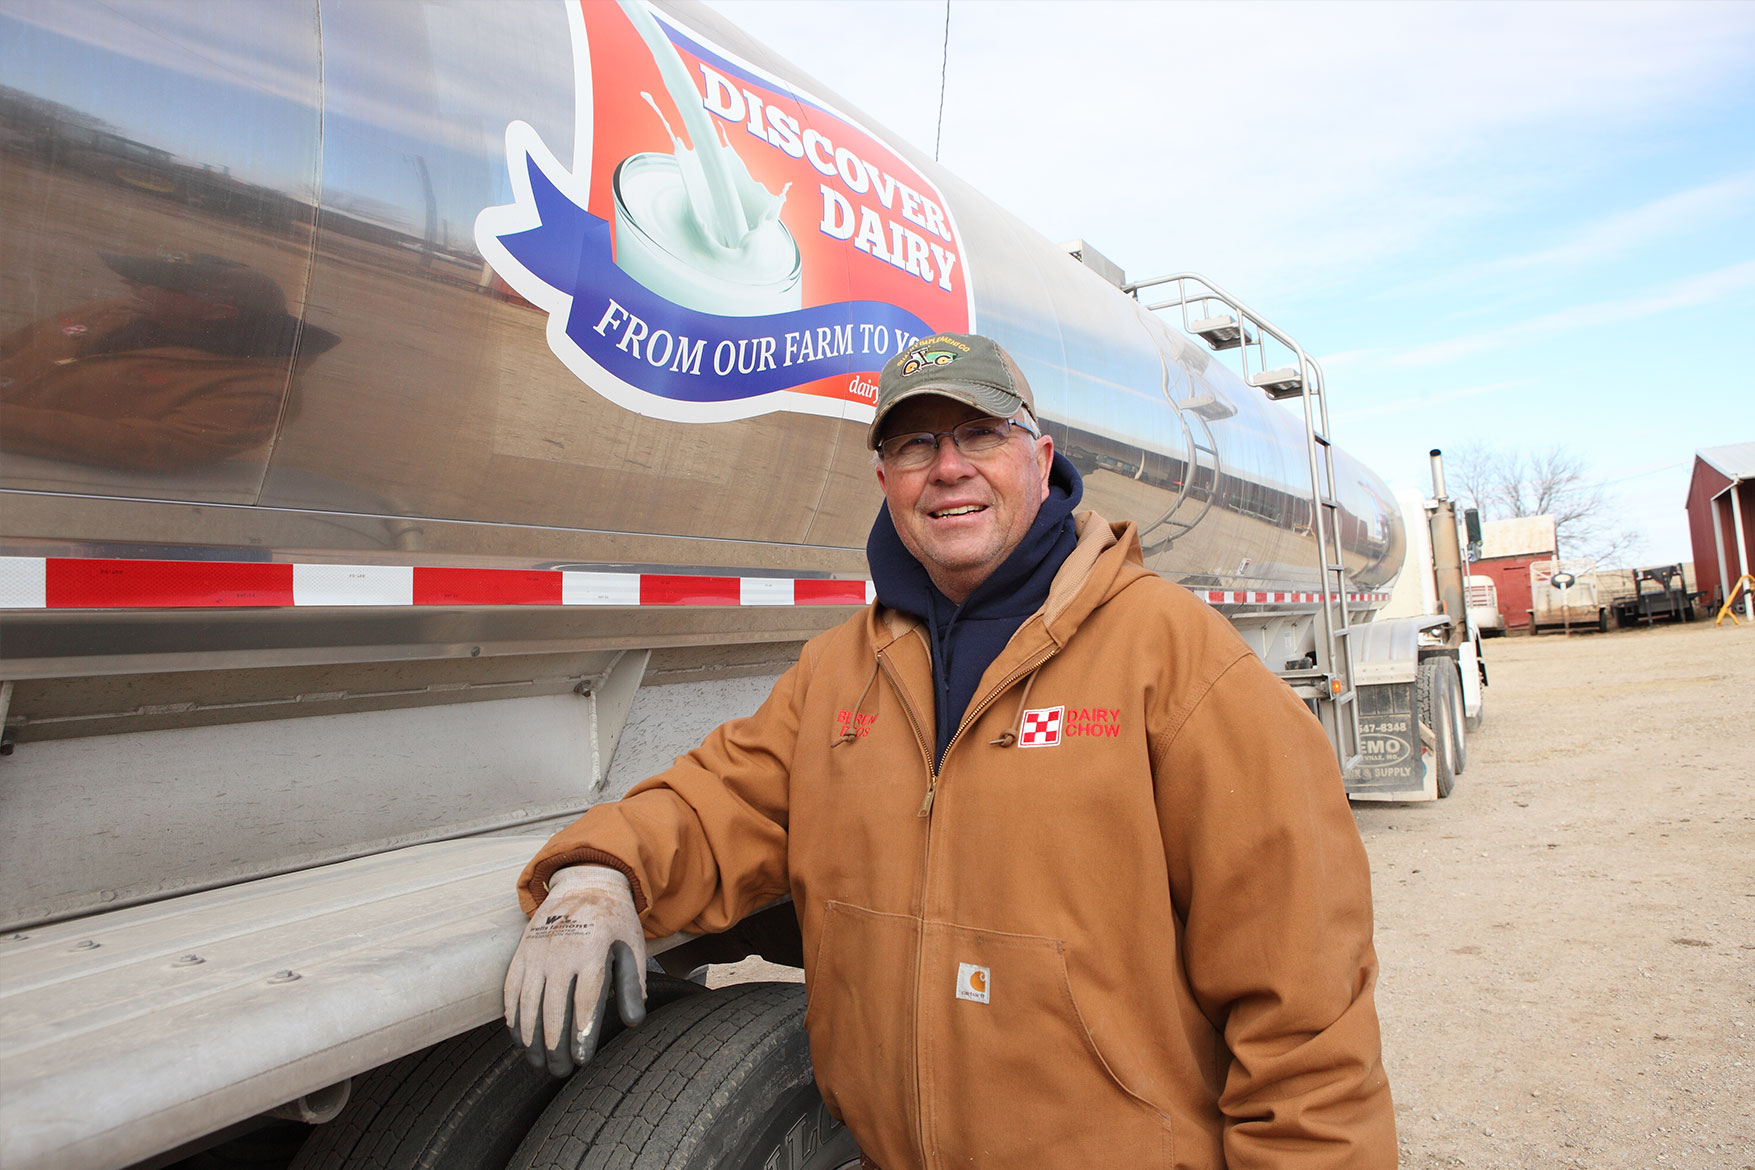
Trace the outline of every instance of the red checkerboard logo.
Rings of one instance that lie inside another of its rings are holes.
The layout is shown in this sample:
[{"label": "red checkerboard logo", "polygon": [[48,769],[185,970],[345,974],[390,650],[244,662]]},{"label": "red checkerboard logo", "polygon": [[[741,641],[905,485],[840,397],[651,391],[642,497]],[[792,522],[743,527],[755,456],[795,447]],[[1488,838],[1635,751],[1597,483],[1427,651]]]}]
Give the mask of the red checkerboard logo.
[{"label": "red checkerboard logo", "polygon": [[1018,742],[1020,747],[1042,747],[1059,745],[1065,708],[1061,707],[1027,710],[1023,714],[1020,737]]}]

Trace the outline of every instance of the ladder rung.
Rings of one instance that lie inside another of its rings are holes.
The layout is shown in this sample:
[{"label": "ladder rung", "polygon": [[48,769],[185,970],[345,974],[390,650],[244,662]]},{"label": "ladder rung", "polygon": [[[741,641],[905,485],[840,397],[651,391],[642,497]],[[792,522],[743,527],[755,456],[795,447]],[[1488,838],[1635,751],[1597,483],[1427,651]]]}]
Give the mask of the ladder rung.
[{"label": "ladder rung", "polygon": [[1236,348],[1244,344],[1254,344],[1257,338],[1233,317],[1222,314],[1216,316],[1195,321],[1189,326],[1190,331],[1202,337],[1213,348],[1217,350]]},{"label": "ladder rung", "polygon": [[1246,379],[1249,384],[1265,391],[1270,398],[1277,399],[1300,396],[1304,389],[1304,381],[1300,369],[1288,367],[1248,375]]}]

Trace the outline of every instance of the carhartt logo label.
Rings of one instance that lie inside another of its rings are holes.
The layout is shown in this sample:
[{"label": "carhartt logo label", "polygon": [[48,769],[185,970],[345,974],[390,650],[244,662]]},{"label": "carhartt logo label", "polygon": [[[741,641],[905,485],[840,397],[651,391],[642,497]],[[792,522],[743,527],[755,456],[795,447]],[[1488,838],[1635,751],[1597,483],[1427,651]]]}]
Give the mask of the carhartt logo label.
[{"label": "carhartt logo label", "polygon": [[960,963],[958,969],[956,992],[956,998],[985,1004],[989,1003],[990,987],[990,968],[967,963]]},{"label": "carhartt logo label", "polygon": [[1060,743],[1065,713],[1065,707],[1026,710],[1023,714],[1018,742],[1020,747],[1041,747],[1054,746]]}]

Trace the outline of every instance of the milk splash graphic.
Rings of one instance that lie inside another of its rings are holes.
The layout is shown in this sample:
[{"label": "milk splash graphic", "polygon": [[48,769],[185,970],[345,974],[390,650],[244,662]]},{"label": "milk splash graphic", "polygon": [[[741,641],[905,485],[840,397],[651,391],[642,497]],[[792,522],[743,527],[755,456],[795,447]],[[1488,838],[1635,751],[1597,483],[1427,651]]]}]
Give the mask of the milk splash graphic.
[{"label": "milk splash graphic", "polygon": [[797,245],[779,217],[790,183],[776,196],[755,180],[703,107],[688,70],[651,15],[634,0],[619,0],[619,5],[648,48],[695,147],[691,149],[678,138],[649,92],[640,94],[659,119],[674,147],[674,154],[640,153],[619,163],[613,177],[618,265],[646,287],[685,307],[718,314],[756,316],[800,308],[801,257]]}]

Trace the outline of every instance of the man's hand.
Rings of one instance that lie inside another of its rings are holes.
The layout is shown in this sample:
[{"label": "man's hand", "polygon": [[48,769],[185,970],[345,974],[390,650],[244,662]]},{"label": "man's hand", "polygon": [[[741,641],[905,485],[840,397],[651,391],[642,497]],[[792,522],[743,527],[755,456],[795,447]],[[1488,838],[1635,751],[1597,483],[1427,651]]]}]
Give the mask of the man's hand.
[{"label": "man's hand", "polygon": [[644,1021],[645,945],[629,882],[618,870],[596,864],[562,868],[549,879],[549,894],[528,923],[508,971],[504,987],[505,1018],[516,1042],[524,1046],[532,1064],[564,1078],[589,1061],[601,1038],[612,993],[621,1021],[630,1028]]}]

